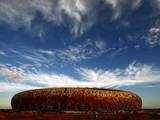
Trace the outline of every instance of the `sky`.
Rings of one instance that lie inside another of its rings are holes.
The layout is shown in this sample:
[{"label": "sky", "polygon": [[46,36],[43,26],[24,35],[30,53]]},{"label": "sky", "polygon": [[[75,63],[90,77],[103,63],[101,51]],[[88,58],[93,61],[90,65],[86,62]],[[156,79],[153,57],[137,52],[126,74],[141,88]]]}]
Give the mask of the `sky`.
[{"label": "sky", "polygon": [[0,0],[0,108],[10,108],[10,101],[13,95],[21,91],[35,89],[51,87],[73,87],[108,88],[132,91],[139,95],[143,101],[143,108],[160,108],[160,35],[160,0]]}]

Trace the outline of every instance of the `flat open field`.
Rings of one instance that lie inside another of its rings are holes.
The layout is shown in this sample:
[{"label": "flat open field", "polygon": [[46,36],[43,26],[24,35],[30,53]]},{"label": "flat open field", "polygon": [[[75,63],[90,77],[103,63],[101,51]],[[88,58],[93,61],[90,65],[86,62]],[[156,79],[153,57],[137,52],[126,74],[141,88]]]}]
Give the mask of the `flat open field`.
[{"label": "flat open field", "polygon": [[10,110],[0,110],[0,120],[160,120],[160,110],[158,109],[152,109],[150,110],[144,110],[133,112],[125,112],[109,113],[103,112],[99,113],[91,112],[74,112],[74,111],[58,113],[54,112],[39,112],[33,111],[21,112]]}]

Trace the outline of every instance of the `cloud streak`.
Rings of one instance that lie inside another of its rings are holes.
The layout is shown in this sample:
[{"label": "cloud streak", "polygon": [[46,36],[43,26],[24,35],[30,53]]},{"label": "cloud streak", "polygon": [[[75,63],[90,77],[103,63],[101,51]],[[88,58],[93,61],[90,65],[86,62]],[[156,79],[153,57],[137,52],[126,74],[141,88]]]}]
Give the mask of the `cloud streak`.
[{"label": "cloud streak", "polygon": [[149,29],[148,38],[148,42],[151,47],[154,47],[160,45],[160,21],[158,21]]},{"label": "cloud streak", "polygon": [[41,87],[37,87],[29,85],[23,84],[12,83],[0,82],[0,93],[8,92],[15,91],[13,92],[18,91],[22,91],[32,89],[37,89]]},{"label": "cloud streak", "polygon": [[[59,49],[44,49],[38,48],[40,49],[33,48],[26,46],[14,46],[16,45],[10,46],[5,43],[4,44],[2,47],[2,49],[6,51],[3,52],[2,58],[8,60],[12,59],[12,61],[13,61],[20,66],[25,66],[25,64],[29,65],[31,67],[27,67],[26,69],[30,69],[36,67],[35,71],[42,67],[47,69],[52,67],[53,68],[57,66],[64,65],[73,64],[71,65],[76,65],[76,63],[87,60],[91,60],[92,59],[100,56],[104,54],[110,56],[116,52],[123,48],[120,48],[108,47],[106,41],[103,40],[99,38],[100,39],[87,39],[83,42],[79,44],[80,43],[74,43],[63,48]],[[18,61],[15,59],[19,59]],[[107,54],[110,53],[111,55]],[[1,43],[3,43],[4,42],[0,42]],[[9,63],[10,65],[10,60]]]},{"label": "cloud streak", "polygon": [[[127,10],[133,11],[139,8],[144,2],[143,0],[130,0],[132,1],[124,0],[72,0],[26,0],[13,0],[15,1],[9,0],[0,0],[0,21],[3,22],[7,23],[16,29],[20,27],[24,27],[28,29],[30,29],[32,25],[32,24],[36,18],[37,13],[43,14],[42,15],[43,19],[47,22],[51,22],[53,24],[58,25],[62,24],[63,25],[69,25],[70,32],[76,35],[81,34],[82,34],[95,24],[101,16],[102,12],[107,14],[108,10],[104,11],[100,9],[96,9],[100,6],[99,5],[103,6],[112,11],[112,15],[110,15],[110,19],[115,20],[125,13],[126,9]],[[158,0],[153,0],[148,3],[154,8],[159,10],[160,8],[160,1]]]},{"label": "cloud streak", "polygon": [[105,41],[99,39],[95,40],[97,39],[88,39],[81,44],[79,44],[71,45],[66,48],[61,50],[57,50],[55,53],[56,56],[63,61],[71,62],[75,62],[88,59],[100,56],[101,55],[110,51],[114,50],[114,48],[107,48]]},{"label": "cloud streak", "polygon": [[22,79],[24,75],[24,70],[20,69],[22,68],[12,67],[8,67],[4,65],[0,65],[0,75],[3,77],[9,78],[6,80],[16,80],[15,83],[16,81],[19,82],[20,80],[21,79]]},{"label": "cloud streak", "polygon": [[14,89],[23,89],[24,86],[27,86],[24,88],[29,89],[35,88],[52,87],[86,87],[107,88],[115,88],[124,86],[137,85],[147,85],[147,86],[151,85],[155,85],[160,83],[160,70],[148,65],[135,63],[131,63],[126,69],[116,69],[111,71],[109,70],[96,70],[83,68],[77,69],[76,70],[81,79],[78,80],[70,76],[64,75],[65,74],[61,74],[49,73],[51,74],[45,73],[40,73],[40,72],[35,74],[33,73],[23,73],[22,75],[22,72],[18,70],[18,71],[13,68],[1,68],[0,76],[3,76],[11,80],[8,82],[6,81],[0,82],[1,90],[2,91]]},{"label": "cloud streak", "polygon": [[15,28],[23,27],[24,26],[28,29],[30,29],[32,21],[34,21],[37,12],[41,13],[43,15],[43,19],[47,21],[45,22],[51,22],[54,24],[63,24],[64,20],[64,19],[68,19],[68,21],[71,21],[71,32],[74,32],[74,34],[78,34],[83,32],[87,27],[91,26],[92,22],[90,19],[93,18],[90,16],[92,12],[93,13],[94,6],[94,2],[93,2],[89,0],[80,0],[82,1],[76,0],[71,0],[67,1],[63,0],[27,0],[29,1],[21,0],[17,0],[13,1],[7,0],[8,1],[1,0],[0,3],[0,7],[1,21],[6,22]]},{"label": "cloud streak", "polygon": [[82,75],[82,79],[84,79],[87,81],[93,82],[91,81],[98,82],[103,82],[107,84],[112,84],[114,86],[119,86],[119,87],[128,85],[147,85],[160,83],[160,79],[159,70],[151,66],[147,65],[140,64],[133,62],[133,63],[129,65],[126,69],[122,70],[123,69],[118,69],[111,71],[97,70],[85,69],[83,68],[79,70],[81,71],[80,74]]}]

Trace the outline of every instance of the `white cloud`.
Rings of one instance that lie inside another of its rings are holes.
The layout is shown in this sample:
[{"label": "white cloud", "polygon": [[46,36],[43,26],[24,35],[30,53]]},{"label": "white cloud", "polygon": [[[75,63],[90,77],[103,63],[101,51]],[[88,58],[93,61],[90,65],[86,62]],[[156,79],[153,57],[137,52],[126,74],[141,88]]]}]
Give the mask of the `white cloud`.
[{"label": "white cloud", "polygon": [[[49,59],[52,63],[58,59],[59,60],[63,62],[71,63],[76,62],[87,59],[93,58],[101,55],[110,51],[115,50],[114,48],[107,48],[106,42],[100,39],[87,39],[81,44],[76,44],[70,45],[62,49],[54,50],[46,50],[38,49],[40,50],[35,50],[35,52],[31,51],[33,52],[28,56],[24,55],[25,58],[30,59],[30,58],[34,59],[35,56],[37,60],[34,60],[32,61],[38,61],[38,60],[43,61],[43,60],[45,61],[44,63],[48,60],[49,62]],[[46,55],[49,57],[45,60],[45,59],[44,55]],[[40,58],[40,56],[43,56],[44,58]],[[32,56],[30,55],[34,53],[34,55]]]},{"label": "white cloud", "polygon": [[147,42],[149,43],[150,47],[154,47],[160,45],[160,22],[157,22],[156,24],[149,29],[148,37]]},{"label": "white cloud", "polygon": [[116,55],[125,49],[119,48],[111,48],[107,46],[107,42],[103,40],[100,38],[97,39],[87,39],[83,41],[85,42],[80,43],[76,43],[76,42],[61,49],[38,49],[32,48],[25,46],[18,46],[18,48],[16,47],[11,46],[7,46],[7,44],[4,44],[3,47],[7,53],[5,56],[1,56],[4,57],[2,58],[8,60],[12,59],[13,62],[17,64],[17,66],[25,66],[25,64],[30,64],[28,68],[27,66],[25,69],[30,70],[32,69],[33,71],[37,72],[37,70],[45,69],[49,69],[52,68],[52,70],[58,66],[64,67],[62,66],[73,64],[71,65],[76,65],[76,63],[85,60],[90,60],[94,58],[98,57],[104,54],[107,56],[111,56]]},{"label": "white cloud", "polygon": [[120,17],[123,12],[125,12],[125,8],[130,8],[131,11],[133,11],[138,8],[141,4],[142,0],[130,0],[132,1],[124,0],[104,0],[105,2],[105,4],[110,5],[113,11],[113,16],[112,14],[113,19],[116,19]]},{"label": "white cloud", "polygon": [[0,82],[0,93],[3,93],[9,91],[7,92],[14,91],[22,91],[32,89],[37,89],[41,87],[38,87],[24,84],[14,83]]},{"label": "white cloud", "polygon": [[[71,25],[70,23],[71,32],[75,34],[75,35],[82,34],[88,29],[95,23],[97,18],[97,14],[101,14],[101,10],[100,13],[98,8],[97,10],[97,5],[101,3],[104,1],[106,7],[110,8],[113,10],[113,14],[111,17],[115,19],[116,19],[121,16],[122,13],[126,11],[125,8],[129,8],[131,11],[136,9],[143,3],[142,0],[134,0],[130,1],[126,0],[67,0],[27,0],[17,0],[11,1],[13,0],[7,0],[5,1],[1,0],[0,3],[0,20],[9,24],[15,28],[23,27],[24,26],[28,29],[30,29],[31,25],[31,23],[35,20],[36,14],[36,12],[40,12],[46,22],[50,22],[54,24],[60,25],[61,24],[69,24],[65,21],[70,21]],[[149,2],[152,6],[153,7],[160,8],[160,1],[158,0],[153,0]],[[103,9],[102,12],[104,12]]]},{"label": "white cloud", "polygon": [[106,43],[103,41],[99,39],[100,40],[95,40],[94,43],[95,41],[95,45],[98,49],[102,50],[106,49]]},{"label": "white cloud", "polygon": [[[146,85],[148,86],[158,84],[160,83],[160,70],[148,65],[139,64],[135,63],[131,63],[126,69],[118,69],[118,68],[114,70],[96,70],[83,68],[77,69],[79,75],[80,75],[81,79],[79,80],[67,75],[61,74],[50,73],[50,74],[42,72],[36,73],[24,73],[22,75],[22,71],[16,70],[16,72],[14,67],[8,68],[1,68],[0,76],[4,76],[11,80],[9,81],[4,81],[0,83],[1,89],[0,89],[2,92],[8,90],[14,89],[14,90],[18,89],[22,89],[24,86],[26,90],[27,89],[47,87],[87,87],[108,88],[115,88],[123,86],[138,85]],[[21,81],[18,80],[20,79]]]},{"label": "white cloud", "polygon": [[[3,1],[0,2],[0,12],[1,16],[0,19],[3,21],[8,23],[15,28],[17,28],[21,26],[26,26],[24,27],[29,28],[31,24],[31,22],[34,18],[34,16],[31,12],[30,10],[30,14],[28,10],[30,8],[28,8],[24,6],[28,4],[26,1],[26,3],[23,3],[18,0],[14,1],[16,2],[10,1],[7,2],[6,0],[5,2]],[[26,4],[24,5],[22,4]]]},{"label": "white cloud", "polygon": [[156,69],[151,66],[147,65],[144,65],[132,63],[127,68],[123,70],[124,69],[117,69],[112,71],[96,70],[82,68],[79,70],[78,70],[81,75],[82,75],[82,79],[83,79],[90,82],[95,82],[99,83],[103,82],[105,87],[105,85],[108,86],[108,84],[112,86],[116,86],[133,85],[147,85],[160,83],[160,74],[159,76],[160,70]]},{"label": "white cloud", "polygon": [[99,39],[95,40],[89,39],[87,40],[81,44],[71,45],[64,49],[56,51],[55,53],[57,57],[64,61],[71,62],[75,62],[83,60],[92,58],[97,57],[101,55],[110,51],[115,50],[114,48],[107,48],[106,43],[102,40]]},{"label": "white cloud", "polygon": [[0,55],[4,55],[5,57],[6,53],[4,51],[0,50]]},{"label": "white cloud", "polygon": [[71,28],[74,34],[78,34],[83,32],[85,30],[92,24],[91,18],[92,17],[90,17],[93,12],[94,2],[93,2],[90,0],[67,0],[69,1],[63,0],[17,0],[12,1],[8,0],[10,1],[0,1],[0,12],[1,16],[0,20],[8,23],[14,27],[15,28],[21,27],[24,26],[28,28],[29,29],[31,25],[31,23],[34,19],[37,11],[41,13],[46,21],[55,23],[56,24],[60,24],[62,23],[65,16],[66,14],[67,16],[73,24],[73,27]]},{"label": "white cloud", "polygon": [[3,77],[9,78],[6,80],[15,80],[15,82],[20,82],[24,75],[24,70],[20,69],[22,68],[12,67],[8,67],[4,65],[0,65],[0,75]]},{"label": "white cloud", "polygon": [[64,0],[60,0],[59,3],[60,7],[59,7],[62,12],[63,10],[65,14],[66,13],[71,19],[73,23],[73,26],[71,31],[75,34],[77,35],[79,34],[83,34],[84,31],[93,24],[95,18],[91,16],[93,15],[92,14],[96,15],[94,13],[94,9],[96,1],[86,0],[67,0],[69,1]]},{"label": "white cloud", "polygon": [[152,0],[151,4],[153,7],[158,9],[159,11],[160,9],[160,0]]}]

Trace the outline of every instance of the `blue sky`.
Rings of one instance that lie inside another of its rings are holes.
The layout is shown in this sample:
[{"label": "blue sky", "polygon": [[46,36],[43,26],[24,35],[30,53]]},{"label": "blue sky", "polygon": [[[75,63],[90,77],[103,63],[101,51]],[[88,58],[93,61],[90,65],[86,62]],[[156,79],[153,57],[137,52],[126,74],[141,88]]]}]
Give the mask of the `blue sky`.
[{"label": "blue sky", "polygon": [[0,108],[10,107],[10,98],[16,93],[25,90],[50,87],[86,87],[109,88],[128,90],[135,92],[143,98],[143,108],[160,108],[160,92],[159,94],[160,86],[160,19],[160,0],[154,0],[87,0],[13,0],[0,0]]}]

